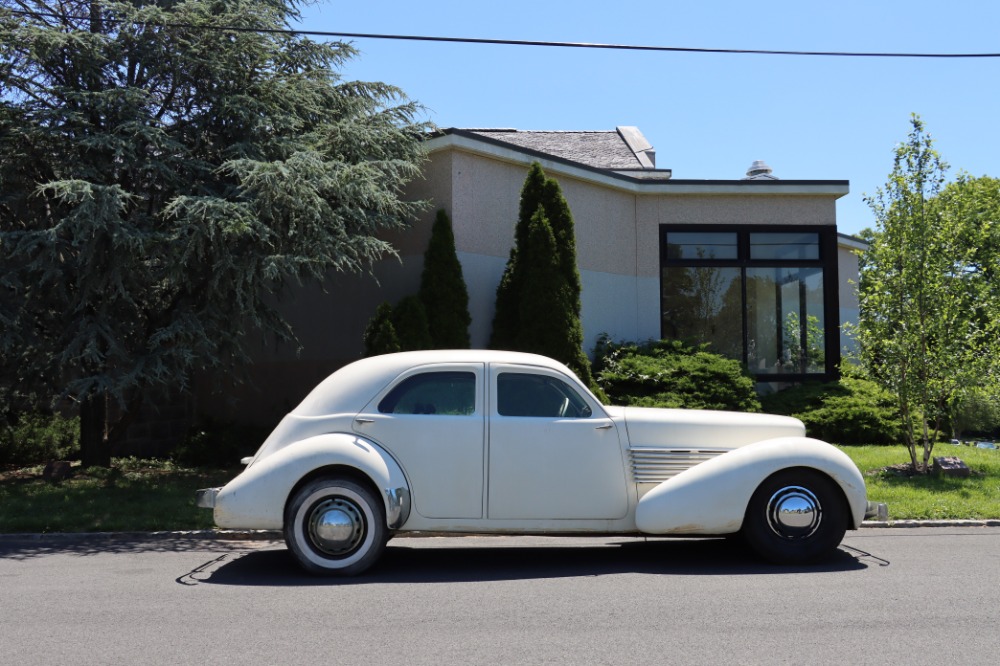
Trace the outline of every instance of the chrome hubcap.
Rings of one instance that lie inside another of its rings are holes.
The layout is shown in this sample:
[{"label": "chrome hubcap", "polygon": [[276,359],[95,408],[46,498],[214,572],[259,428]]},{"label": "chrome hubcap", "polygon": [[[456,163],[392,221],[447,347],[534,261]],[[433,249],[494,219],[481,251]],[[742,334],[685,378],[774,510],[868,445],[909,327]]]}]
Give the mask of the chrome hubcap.
[{"label": "chrome hubcap", "polygon": [[767,519],[770,529],[779,536],[785,539],[794,540],[807,538],[816,532],[822,519],[822,508],[817,498],[812,492],[805,488],[797,486],[783,487],[771,496],[767,508]]},{"label": "chrome hubcap", "polygon": [[360,510],[354,503],[342,498],[330,498],[318,503],[311,511],[308,521],[308,528],[310,540],[319,551],[332,556],[341,556],[351,553],[364,541],[364,518]]}]

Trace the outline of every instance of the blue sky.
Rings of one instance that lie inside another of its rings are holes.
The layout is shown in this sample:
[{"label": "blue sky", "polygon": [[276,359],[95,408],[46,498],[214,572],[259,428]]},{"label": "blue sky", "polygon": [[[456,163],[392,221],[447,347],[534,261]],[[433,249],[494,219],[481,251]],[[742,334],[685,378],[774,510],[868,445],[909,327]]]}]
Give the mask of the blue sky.
[{"label": "blue sky", "polygon": [[[954,175],[961,171],[1000,178],[1000,59],[890,59],[663,53],[357,39],[351,40],[361,53],[343,72],[347,79],[378,80],[396,85],[427,108],[427,118],[442,127],[502,127],[539,130],[601,130],[623,125],[637,125],[657,151],[657,167],[672,169],[675,179],[740,179],[753,160],[764,159],[779,178],[849,180],[851,193],[838,201],[839,230],[852,234],[875,224],[862,195],[876,192],[892,168],[893,147],[907,137],[910,113],[919,113]],[[1000,52],[1000,3],[984,0],[927,1],[923,0],[753,1],[529,1],[479,2],[326,0],[304,8],[303,29],[345,32],[741,49],[937,53]]]}]

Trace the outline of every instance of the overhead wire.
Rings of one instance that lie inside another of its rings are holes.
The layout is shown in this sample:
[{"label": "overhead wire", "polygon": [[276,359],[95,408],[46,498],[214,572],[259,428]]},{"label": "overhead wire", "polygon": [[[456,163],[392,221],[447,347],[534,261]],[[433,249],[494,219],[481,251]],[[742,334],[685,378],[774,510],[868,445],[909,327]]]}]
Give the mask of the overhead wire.
[{"label": "overhead wire", "polygon": [[[102,17],[102,22],[164,28],[176,28],[314,37],[325,37],[341,39],[372,39],[492,45],[617,50],[706,54],[873,58],[909,58],[964,59],[1000,58],[1000,53],[865,52],[718,48],[641,45],[602,43],[478,38],[328,31],[245,27],[241,26],[142,21],[109,17]],[[10,9],[9,14],[21,16],[55,18],[65,20],[88,21],[90,17],[75,16],[50,12]]]}]

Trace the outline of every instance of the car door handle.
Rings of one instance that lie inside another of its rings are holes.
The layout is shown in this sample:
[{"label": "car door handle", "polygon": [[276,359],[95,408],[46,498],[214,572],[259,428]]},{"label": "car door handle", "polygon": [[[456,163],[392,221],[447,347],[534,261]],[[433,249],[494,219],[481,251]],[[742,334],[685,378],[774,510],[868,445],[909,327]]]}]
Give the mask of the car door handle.
[{"label": "car door handle", "polygon": [[596,426],[595,430],[606,430],[610,429],[614,427],[614,423],[607,423],[609,424],[604,424],[602,425]]},{"label": "car door handle", "polygon": [[359,424],[367,424],[374,423],[374,419],[368,418],[359,417],[355,419],[355,422]]}]

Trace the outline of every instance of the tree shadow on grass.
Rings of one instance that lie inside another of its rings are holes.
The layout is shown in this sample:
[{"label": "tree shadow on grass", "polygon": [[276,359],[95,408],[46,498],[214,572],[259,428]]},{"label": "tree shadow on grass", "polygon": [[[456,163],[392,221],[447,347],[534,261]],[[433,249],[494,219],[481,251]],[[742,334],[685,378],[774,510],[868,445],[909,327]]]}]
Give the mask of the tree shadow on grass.
[{"label": "tree shadow on grass", "polygon": [[598,543],[589,538],[587,545],[574,545],[572,539],[553,540],[553,544],[540,546],[500,545],[496,547],[464,546],[461,539],[451,539],[443,546],[417,543],[424,540],[398,539],[390,543],[382,557],[372,569],[356,577],[314,577],[303,572],[285,549],[260,550],[255,552],[222,554],[176,580],[183,585],[211,584],[272,587],[505,581],[632,574],[707,576],[842,572],[869,568],[868,553],[843,547],[825,562],[800,566],[778,566],[762,563],[741,545],[725,539],[679,540],[647,540],[638,539]]}]

